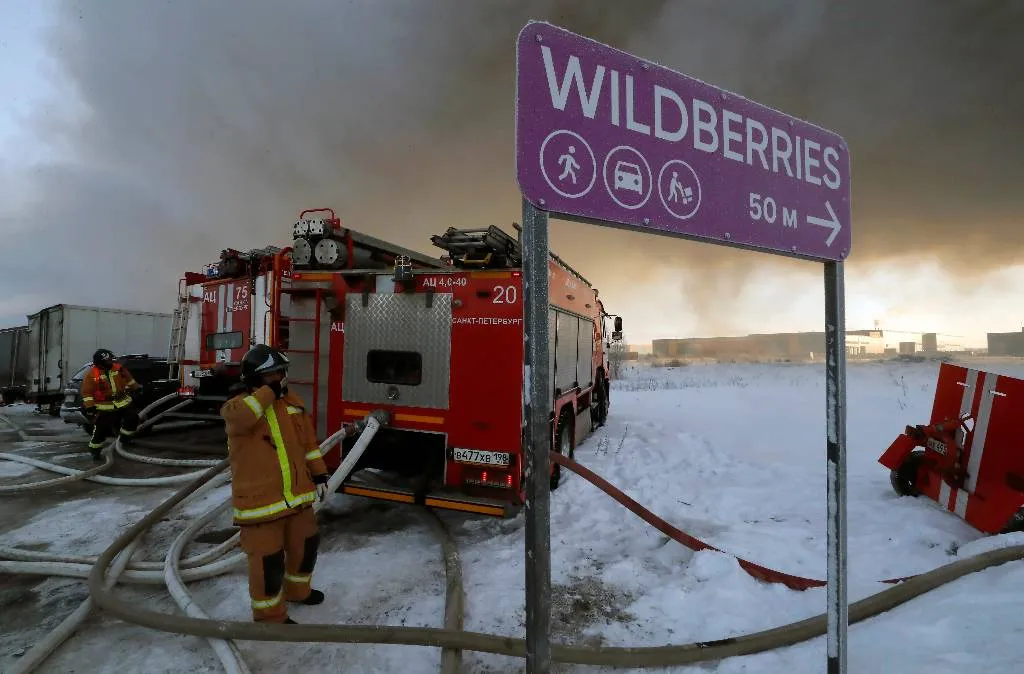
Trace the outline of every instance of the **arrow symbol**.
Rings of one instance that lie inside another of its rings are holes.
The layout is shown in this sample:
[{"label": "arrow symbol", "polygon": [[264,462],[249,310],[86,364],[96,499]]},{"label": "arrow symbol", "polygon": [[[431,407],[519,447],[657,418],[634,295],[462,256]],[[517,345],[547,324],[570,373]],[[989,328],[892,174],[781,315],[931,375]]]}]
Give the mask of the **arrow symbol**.
[{"label": "arrow symbol", "polygon": [[806,217],[806,221],[811,224],[823,227],[831,228],[831,232],[825,242],[827,247],[830,247],[836,237],[841,230],[842,226],[834,211],[829,201],[826,200],[825,206],[831,219],[826,219],[808,215]]}]

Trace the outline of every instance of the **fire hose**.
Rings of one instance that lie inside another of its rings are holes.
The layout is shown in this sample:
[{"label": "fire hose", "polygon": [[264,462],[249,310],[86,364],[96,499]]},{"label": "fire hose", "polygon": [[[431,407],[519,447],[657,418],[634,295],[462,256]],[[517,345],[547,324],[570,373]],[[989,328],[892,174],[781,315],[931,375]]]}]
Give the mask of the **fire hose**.
[{"label": "fire hose", "polygon": [[[186,545],[231,502],[229,498],[205,512],[174,539],[163,563],[151,562],[135,563],[136,569],[128,569],[130,552],[123,552],[106,583],[112,586],[118,580],[156,584],[164,583],[179,608],[193,618],[206,619],[206,615],[185,588],[184,582],[208,578],[228,572],[245,561],[245,554],[239,553],[224,557],[240,541],[237,533],[216,548],[184,562],[180,559]],[[0,572],[87,578],[95,560],[85,557],[71,557],[0,547],[0,557],[12,558],[16,561],[0,561]],[[20,659],[11,674],[28,674],[43,661],[80,626],[90,613],[93,604],[90,598]],[[345,479],[369,444],[379,427],[377,420],[371,417],[346,459],[332,477],[328,487],[330,494]],[[207,637],[228,674],[248,674],[249,670],[234,644],[222,639]],[[185,497],[194,498],[222,483],[227,479],[209,479]],[[322,452],[328,451],[346,434],[343,428],[319,445]],[[216,462],[217,475],[213,478],[228,478],[220,474],[228,465],[228,460]],[[115,441],[115,450],[119,450],[120,438]],[[315,511],[322,507],[319,502],[314,504]],[[192,568],[180,570],[187,562]]]},{"label": "fire hose", "polygon": [[[71,557],[0,547],[0,556],[15,561],[0,561],[0,572],[86,577],[95,559]],[[88,598],[41,641],[34,645],[16,664],[12,673],[24,674],[33,670],[77,630],[92,611],[92,599]],[[0,458],[16,461],[67,475],[63,478],[0,488],[0,493],[24,493],[93,477],[114,464],[113,452],[108,452],[104,463],[87,471],[77,471],[54,464],[9,454],[0,454]],[[157,486],[190,480],[194,474],[175,476],[175,481],[169,483],[165,477],[137,480],[100,477],[91,481],[130,486]],[[150,411],[162,404],[178,397],[176,393],[157,400],[140,412],[139,431],[154,424],[162,417],[190,403],[185,401],[151,418],[147,418]],[[135,548],[134,544],[117,558],[108,583],[112,586],[129,565],[130,558]],[[160,465],[183,465],[178,460],[147,457],[124,452],[118,438],[114,444],[114,450],[133,460],[139,460]],[[230,547],[219,546],[188,561],[190,566],[198,566],[225,554]],[[196,579],[228,570],[229,565],[210,573],[210,569],[188,574]],[[149,575],[139,578],[134,577],[138,572],[129,571],[132,580],[147,582],[159,582],[160,578]],[[195,490],[193,497],[228,480],[219,479],[210,482],[201,490]],[[162,569],[164,564],[142,562],[132,566],[148,569]],[[17,430],[22,438],[26,436],[13,422],[5,418],[6,422]],[[247,672],[243,664],[241,669],[227,669],[231,671]]]},{"label": "fire hose", "polygon": [[[0,494],[13,494],[48,489],[61,485],[82,480],[117,486],[155,486],[174,485],[186,483],[200,474],[196,472],[179,475],[149,478],[118,478],[99,475],[114,465],[114,453],[108,449],[105,453],[105,461],[100,465],[83,471],[69,468],[56,464],[9,453],[0,453],[0,459],[24,464],[66,476],[64,477],[22,484],[0,486]],[[158,399],[139,412],[140,422],[137,430],[144,430],[153,425],[162,418],[191,402],[186,400],[150,418],[146,416],[154,409],[179,397],[176,392]],[[209,460],[189,461],[151,457],[128,453],[121,447],[120,442],[114,442],[114,451],[132,460],[158,465],[173,466],[208,466],[215,462]],[[25,435],[10,419],[3,418],[4,422],[17,430],[21,436]]]},{"label": "fire hose", "polygon": [[[238,639],[283,642],[363,643],[429,646],[455,651],[470,650],[524,658],[525,642],[518,638],[445,628],[308,624],[284,626],[171,615],[140,608],[117,598],[112,591],[117,579],[117,565],[106,574],[112,562],[128,563],[124,551],[167,513],[216,479],[228,465],[224,460],[181,489],[118,538],[100,556],[88,575],[90,595],[97,605],[124,620],[161,631],[205,637],[214,640]],[[553,644],[552,655],[555,661],[600,666],[639,667],[674,666],[760,652],[791,645],[826,633],[825,614],[779,627],[721,640],[654,647],[588,647]],[[878,615],[936,588],[974,572],[1024,558],[1024,546],[1013,546],[983,553],[911,577],[890,588],[849,605],[849,624]],[[605,485],[622,496],[618,500],[664,533],[670,526],[582,466],[553,452],[551,458],[615,496]],[[672,538],[695,549],[715,549],[675,529],[679,535]],[[790,579],[817,581],[781,574]],[[329,448],[333,435],[321,446]]]},{"label": "fire hose", "polygon": [[[106,585],[106,570],[117,555],[188,496],[226,468],[226,463],[210,469],[193,483],[177,492],[123,534],[101,554],[89,577],[90,594],[98,606],[120,619],[161,631],[211,638],[284,642],[362,643],[421,646],[466,650],[525,658],[525,640],[517,638],[462,630],[422,627],[309,624],[287,625],[191,618],[151,611],[119,599]],[[633,667],[657,667],[681,665],[761,652],[795,644],[826,633],[826,615],[821,615],[775,628],[724,639],[686,644],[648,647],[589,647],[559,644],[552,644],[552,658],[559,662],[598,666]],[[849,623],[855,623],[880,614],[934,589],[971,573],[1008,562],[1024,559],[1024,546],[1013,546],[987,552],[928,571],[883,591],[849,605]]]},{"label": "fire hose", "polygon": [[19,437],[21,441],[30,442],[50,442],[73,441],[77,440],[78,436],[65,435],[57,436],[34,436],[27,433],[23,429],[19,427],[6,415],[0,413],[0,422],[4,423],[12,428]]},{"label": "fire hose", "polygon": [[[616,487],[582,465],[560,454],[551,453],[551,460],[569,469],[582,477],[632,512],[654,528],[677,542],[694,551],[708,550],[718,552],[732,556],[743,570],[753,577],[769,583],[779,583],[795,590],[804,590],[814,587],[822,587],[827,585],[827,581],[793,575],[757,564],[717,548],[680,530],[647,509]],[[895,578],[878,581],[887,584],[896,584],[916,577],[912,575]]]}]

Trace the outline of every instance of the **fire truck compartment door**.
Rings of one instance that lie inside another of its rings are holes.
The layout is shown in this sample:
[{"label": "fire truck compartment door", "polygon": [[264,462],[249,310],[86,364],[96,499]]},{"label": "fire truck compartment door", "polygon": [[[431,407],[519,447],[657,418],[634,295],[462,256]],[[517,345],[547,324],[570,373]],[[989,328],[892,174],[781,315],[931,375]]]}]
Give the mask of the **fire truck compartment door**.
[{"label": "fire truck compartment door", "polygon": [[429,305],[423,293],[405,294],[384,293],[369,294],[366,307],[361,294],[354,293],[346,296],[346,316],[342,394],[345,401],[371,404],[448,409],[451,353],[452,293],[435,293]]}]

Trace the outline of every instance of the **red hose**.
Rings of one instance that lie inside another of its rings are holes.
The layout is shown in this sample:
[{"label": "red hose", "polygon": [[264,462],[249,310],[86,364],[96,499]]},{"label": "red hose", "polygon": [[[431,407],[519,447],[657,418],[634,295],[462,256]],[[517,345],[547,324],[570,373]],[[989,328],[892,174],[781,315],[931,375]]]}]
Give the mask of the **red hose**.
[{"label": "red hose", "polygon": [[[801,591],[809,588],[826,586],[828,581],[797,576],[765,567],[738,557],[702,541],[682,531],[656,515],[600,476],[584,466],[561,454],[551,451],[550,456],[552,461],[568,469],[587,480],[656,529],[677,542],[695,551],[710,550],[733,556],[744,570],[754,578],[771,583],[780,583],[792,589]],[[882,583],[895,584],[915,577],[916,575],[883,580]]]}]

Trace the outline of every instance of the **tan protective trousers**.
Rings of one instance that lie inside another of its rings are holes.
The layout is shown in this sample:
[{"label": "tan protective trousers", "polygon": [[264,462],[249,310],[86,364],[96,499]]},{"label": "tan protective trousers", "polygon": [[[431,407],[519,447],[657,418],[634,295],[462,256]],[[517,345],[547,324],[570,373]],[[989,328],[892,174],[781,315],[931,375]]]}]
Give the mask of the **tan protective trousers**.
[{"label": "tan protective trousers", "polygon": [[283,622],[288,616],[286,601],[302,601],[310,595],[312,573],[315,565],[319,543],[315,514],[312,508],[307,506],[284,517],[267,522],[240,525],[240,546],[247,555],[249,572],[249,590],[254,621]]}]

